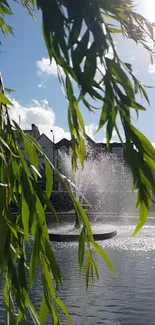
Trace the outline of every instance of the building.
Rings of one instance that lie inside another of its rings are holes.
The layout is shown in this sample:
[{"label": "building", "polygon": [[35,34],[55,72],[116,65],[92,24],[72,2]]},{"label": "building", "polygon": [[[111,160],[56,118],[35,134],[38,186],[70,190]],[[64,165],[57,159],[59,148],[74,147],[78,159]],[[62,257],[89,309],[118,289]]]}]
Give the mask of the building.
[{"label": "building", "polygon": [[[31,135],[37,140],[43,151],[54,166],[55,167],[59,170],[61,170],[60,156],[61,154],[63,158],[63,154],[69,154],[71,150],[72,146],[72,145],[71,141],[65,138],[61,139],[58,143],[54,143],[54,133],[53,136],[53,141],[44,134],[40,134],[38,127],[34,124],[31,124],[31,129],[22,131],[26,134],[30,134]],[[86,139],[87,143],[87,151],[89,156],[89,151],[90,151],[95,160],[99,154],[102,152],[107,152],[116,154],[120,159],[124,159],[124,152],[123,145],[120,143],[110,143],[108,150],[105,143],[97,143],[93,141],[88,135]],[[44,172],[44,159],[42,155],[38,152],[39,164],[40,168],[40,172]],[[63,187],[62,186],[58,180],[56,181],[57,177],[56,176],[55,181],[54,189],[59,191],[63,191]],[[19,144],[22,152],[24,153],[24,145],[23,143],[19,141]]]},{"label": "building", "polygon": [[[54,143],[54,134],[53,137],[53,141],[44,134],[40,134],[38,127],[34,124],[31,124],[31,129],[23,130],[24,134],[31,135],[36,139],[43,150],[43,151],[54,165],[56,167],[60,166],[59,165],[58,160],[58,152],[59,150],[62,154],[64,153],[69,154],[70,151],[72,147],[72,145],[71,141],[65,138],[61,139],[58,143]],[[106,144],[101,142],[97,143],[94,141],[88,136],[86,138],[88,151],[90,150],[88,149],[93,149],[95,158],[98,155],[96,154],[102,152],[100,151],[108,152],[116,154],[119,158],[124,159],[124,149],[122,143],[110,143],[109,148],[110,149],[107,149]],[[20,147],[23,152],[24,149],[24,145],[20,139],[18,137],[18,140]],[[42,164],[44,159],[43,158],[41,154],[39,154],[39,163]]]},{"label": "building", "polygon": [[56,144],[56,149],[57,151],[60,150],[62,154],[63,153],[69,154],[69,152],[71,148],[71,141],[67,140],[69,139],[64,138],[62,139],[58,142]]},{"label": "building", "polygon": [[[41,134],[39,138],[37,140],[43,151],[54,166],[56,163],[57,153],[56,146],[52,140],[50,139],[43,133],[44,134]],[[44,161],[43,155],[39,154],[39,162],[41,165]]]},{"label": "building", "polygon": [[40,136],[40,133],[38,127],[34,124],[32,124],[31,127],[31,129],[25,130],[24,131],[25,134],[32,135],[37,141]]},{"label": "building", "polygon": [[109,144],[109,148],[107,149],[106,143],[95,143],[95,151],[97,155],[97,152],[101,152],[102,151],[111,153],[116,154],[119,158],[124,159],[124,149],[122,143],[121,143],[114,142]]},{"label": "building", "polygon": [[[40,136],[40,133],[38,127],[34,124],[32,124],[31,127],[31,129],[27,129],[22,131],[27,135],[30,135],[34,137],[37,141]],[[17,138],[16,138],[18,142],[18,144],[22,153],[23,154],[24,154],[25,148],[24,144],[20,136],[18,135],[20,134],[17,134]]]},{"label": "building", "polygon": [[[52,140],[47,137],[44,133],[42,134],[40,134],[38,127],[34,124],[32,124],[30,129],[23,130],[23,131],[26,135],[30,135],[34,137],[43,150],[43,151],[47,156],[52,163],[54,163],[54,157],[56,157],[56,146]],[[24,144],[22,140],[21,140],[19,136],[18,135],[17,140],[19,145],[22,152],[23,154],[24,150]],[[38,152],[39,164],[41,164],[45,161],[44,160],[43,156],[39,153]]]}]

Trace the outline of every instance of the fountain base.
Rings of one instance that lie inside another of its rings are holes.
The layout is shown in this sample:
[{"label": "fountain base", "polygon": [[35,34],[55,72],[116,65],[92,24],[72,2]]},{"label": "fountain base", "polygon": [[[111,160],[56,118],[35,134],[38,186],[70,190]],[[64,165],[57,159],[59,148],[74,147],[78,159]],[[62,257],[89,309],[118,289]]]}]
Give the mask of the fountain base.
[{"label": "fountain base", "polygon": [[[57,242],[75,242],[79,240],[79,234],[67,234],[51,233],[49,231],[49,237],[50,241]],[[117,235],[117,230],[105,233],[99,233],[93,234],[95,242],[96,241],[101,241],[113,238],[114,237]]]}]

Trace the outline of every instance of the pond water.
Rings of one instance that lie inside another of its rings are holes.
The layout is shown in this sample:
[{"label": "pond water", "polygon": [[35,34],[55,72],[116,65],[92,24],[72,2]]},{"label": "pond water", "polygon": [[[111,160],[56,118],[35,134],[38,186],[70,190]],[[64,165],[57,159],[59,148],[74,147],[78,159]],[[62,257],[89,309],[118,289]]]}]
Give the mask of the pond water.
[{"label": "pond water", "polygon": [[[73,325],[148,325],[155,325],[155,220],[151,217],[148,223],[136,237],[130,239],[135,223],[135,219],[128,219],[128,222],[112,222],[104,227],[109,230],[112,225],[119,232],[115,238],[100,243],[105,249],[112,261],[117,274],[116,278],[111,274],[103,260],[95,253],[95,259],[100,275],[100,279],[95,281],[94,286],[93,284],[86,293],[84,271],[79,275],[77,259],[77,243],[57,243],[53,244],[56,252],[57,260],[63,272],[63,287],[59,289],[58,294],[68,308],[73,320]],[[33,300],[37,306],[41,294],[40,275],[39,270],[32,295]],[[3,319],[2,305],[1,303],[0,324],[4,324]],[[62,317],[62,324],[68,324],[66,319]],[[52,324],[50,318],[46,324]],[[26,324],[33,324],[29,320]]]}]

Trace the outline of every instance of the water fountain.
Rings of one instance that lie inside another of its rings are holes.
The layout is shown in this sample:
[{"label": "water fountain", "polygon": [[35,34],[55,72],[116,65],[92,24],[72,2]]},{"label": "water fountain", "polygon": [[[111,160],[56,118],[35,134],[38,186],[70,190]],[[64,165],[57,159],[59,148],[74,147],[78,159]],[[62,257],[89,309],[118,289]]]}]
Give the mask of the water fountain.
[{"label": "water fountain", "polygon": [[[71,164],[71,159],[70,154],[67,154],[59,152],[58,156],[59,158],[59,168],[63,174],[77,200],[78,200],[85,210],[92,224],[94,237],[97,240],[101,240],[110,238],[116,235],[116,230],[105,232],[104,227],[105,226],[103,222],[105,216],[116,215],[116,217],[124,213],[128,198],[132,191],[132,179],[130,171],[123,161],[113,154],[107,153],[100,151],[97,156],[94,149],[90,149],[87,153],[87,158],[83,169],[79,166],[78,171],[73,172]],[[49,231],[51,240],[62,241],[74,241],[78,239],[80,226],[78,217],[75,211],[69,211],[75,221],[74,225],[68,225],[64,224],[53,230]],[[132,199],[130,207],[135,205]],[[94,226],[94,224],[99,225],[99,227]]]}]

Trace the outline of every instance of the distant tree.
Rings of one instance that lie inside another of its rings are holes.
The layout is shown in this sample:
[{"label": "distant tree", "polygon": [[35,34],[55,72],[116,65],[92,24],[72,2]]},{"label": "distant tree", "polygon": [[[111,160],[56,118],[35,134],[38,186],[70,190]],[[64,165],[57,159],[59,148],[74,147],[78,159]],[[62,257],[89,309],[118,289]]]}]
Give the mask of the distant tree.
[{"label": "distant tree", "polygon": [[[138,116],[140,110],[146,109],[136,101],[136,95],[141,94],[149,104],[149,100],[145,88],[139,80],[134,75],[131,64],[122,61],[118,54],[113,41],[113,35],[118,33],[142,45],[148,51],[152,58],[152,47],[147,44],[154,43],[154,25],[134,10],[134,0],[58,0],[20,0],[21,4],[26,8],[32,17],[37,8],[42,11],[43,27],[43,35],[48,51],[50,60],[56,62],[59,81],[63,87],[68,101],[68,120],[72,141],[72,160],[73,168],[77,168],[77,160],[83,167],[85,155],[84,139],[85,129],[79,106],[82,102],[88,110],[93,112],[100,107],[101,114],[98,127],[98,131],[106,124],[106,138],[108,147],[114,128],[122,142],[117,123],[118,116],[123,126],[126,141],[124,148],[127,161],[132,171],[134,188],[138,192],[137,203],[140,211],[138,223],[134,233],[138,232],[144,224],[148,216],[152,198],[155,193],[155,181],[151,172],[155,169],[155,150],[147,138],[137,129],[132,125],[131,112],[134,108]],[[19,324],[22,319],[26,319],[28,309],[34,324],[45,324],[48,309],[51,314],[53,325],[60,324],[57,312],[57,307],[61,308],[70,320],[69,314],[62,302],[56,295],[55,285],[62,282],[61,272],[56,262],[49,240],[45,216],[46,207],[50,208],[56,218],[56,213],[51,203],[50,198],[52,190],[52,169],[54,168],[42,151],[35,139],[24,134],[16,122],[10,120],[9,113],[10,100],[5,95],[8,89],[4,90],[1,78],[0,109],[0,275],[5,277],[4,294],[4,299],[6,311],[6,324]],[[83,265],[85,246],[87,246],[86,261],[86,288],[89,283],[89,278],[94,272],[98,276],[91,248],[94,247],[107,263],[112,272],[114,272],[112,264],[103,249],[95,243],[87,215],[70,191],[69,187],[63,183],[72,200],[80,221],[83,225],[79,240],[78,257],[80,269]],[[29,290],[33,285],[38,264],[41,268],[43,291],[43,296],[39,312],[35,310],[29,295]],[[6,17],[13,13],[7,0],[0,0],[0,24],[1,32],[6,36],[13,33],[12,27],[8,25]],[[36,183],[41,176],[38,170],[38,150],[45,157],[46,192],[40,189],[40,193],[36,195]],[[27,258],[27,253],[25,249],[25,242],[29,242],[33,238],[30,262]],[[24,158],[21,152],[16,139],[17,132],[23,142],[25,149]],[[11,209],[11,203],[16,204],[17,214],[13,213]],[[109,49],[113,54],[112,58],[108,57]],[[98,72],[100,73],[100,81],[95,77]],[[63,178],[59,173],[55,171],[62,182]],[[96,104],[92,106],[92,99]],[[27,280],[27,271],[30,275]],[[102,66],[102,70],[98,67]]]}]

